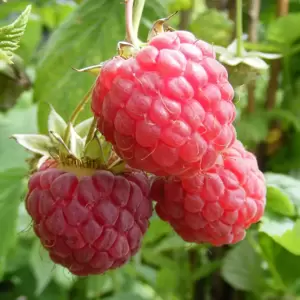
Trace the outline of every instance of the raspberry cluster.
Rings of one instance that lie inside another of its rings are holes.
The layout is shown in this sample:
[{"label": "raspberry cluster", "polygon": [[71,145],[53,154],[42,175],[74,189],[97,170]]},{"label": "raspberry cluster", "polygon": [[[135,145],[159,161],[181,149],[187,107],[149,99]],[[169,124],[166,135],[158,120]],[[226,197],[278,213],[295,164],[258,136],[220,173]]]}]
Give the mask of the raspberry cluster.
[{"label": "raspberry cluster", "polygon": [[259,220],[264,212],[266,188],[263,175],[259,170],[256,159],[236,138],[236,133],[233,124],[237,112],[233,103],[234,90],[228,81],[228,75],[224,66],[217,60],[212,46],[196,38],[192,33],[185,31],[162,32],[150,40],[148,45],[130,58],[115,57],[105,64],[97,80],[96,86],[93,92],[92,109],[97,120],[98,129],[114,147],[115,151],[132,167],[157,175],[152,185],[152,198],[157,202],[156,211],[162,220],[169,222],[176,232],[186,241],[201,243],[206,242],[216,245],[231,244],[242,240],[248,227]]},{"label": "raspberry cluster", "polygon": [[[237,139],[233,123],[237,112],[233,103],[234,90],[228,81],[228,75],[224,66],[217,61],[212,46],[196,38],[192,33],[184,31],[156,31],[147,44],[125,56],[121,53],[104,64],[94,87],[92,97],[92,111],[95,117],[85,137],[80,135],[88,122],[84,122],[73,128],[72,121],[67,125],[53,109],[48,124],[58,123],[55,129],[66,128],[58,133],[49,128],[49,135],[14,135],[15,139],[23,146],[38,155],[39,163],[29,181],[26,208],[32,218],[34,231],[54,262],[63,265],[76,275],[100,274],[123,265],[140,249],[143,236],[147,230],[152,212],[152,199],[156,204],[155,209],[159,217],[170,224],[181,237],[188,242],[207,243],[217,246],[236,243],[244,238],[246,229],[261,218],[264,212],[266,191],[264,177],[259,170],[256,159]],[[75,131],[81,127],[80,133]]]}]

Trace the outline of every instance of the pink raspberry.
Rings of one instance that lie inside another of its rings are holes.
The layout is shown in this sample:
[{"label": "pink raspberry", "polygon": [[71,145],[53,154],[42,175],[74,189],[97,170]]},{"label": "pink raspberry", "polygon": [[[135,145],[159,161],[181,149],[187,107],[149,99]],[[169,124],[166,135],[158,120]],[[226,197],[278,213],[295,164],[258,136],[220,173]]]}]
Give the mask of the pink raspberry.
[{"label": "pink raspberry", "polygon": [[236,141],[233,146],[224,152],[222,161],[213,167],[205,173],[200,173],[193,177],[182,179],[171,177],[167,179],[158,178],[153,182],[151,194],[153,198],[157,201],[156,210],[157,214],[164,220],[170,223],[176,232],[185,240],[189,242],[204,243],[206,242],[216,246],[236,243],[242,240],[245,236],[245,231],[250,225],[259,221],[263,214],[266,200],[266,190],[264,177],[258,168],[257,162],[255,156],[249,152],[245,150],[241,143]]},{"label": "pink raspberry", "polygon": [[129,166],[159,175],[190,175],[199,170],[205,170],[213,166],[219,154],[231,145],[236,137],[235,130],[232,123],[235,118],[236,111],[232,101],[234,91],[228,80],[228,75],[225,67],[216,60],[212,46],[201,40],[197,40],[192,33],[184,31],[175,31],[162,33],[153,38],[149,43],[133,57],[126,59],[118,56],[107,62],[102,69],[93,92],[92,109],[98,120],[98,129],[113,145],[119,156],[128,162]]},{"label": "pink raspberry", "polygon": [[99,274],[122,265],[130,259],[140,248],[142,238],[148,227],[149,219],[152,213],[152,206],[149,197],[150,186],[147,177],[142,173],[133,173],[125,175],[115,175],[109,171],[99,170],[87,177],[86,170],[80,169],[76,172],[83,172],[83,176],[59,169],[48,161],[44,166],[29,179],[29,191],[26,198],[26,208],[33,220],[34,230],[53,261],[66,267],[74,274],[84,276],[91,274]]}]

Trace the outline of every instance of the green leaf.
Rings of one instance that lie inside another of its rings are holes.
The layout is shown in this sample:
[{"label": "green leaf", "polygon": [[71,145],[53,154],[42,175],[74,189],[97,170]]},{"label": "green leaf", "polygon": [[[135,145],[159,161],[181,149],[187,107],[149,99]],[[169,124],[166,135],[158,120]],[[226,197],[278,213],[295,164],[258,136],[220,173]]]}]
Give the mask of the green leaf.
[{"label": "green leaf", "polygon": [[88,277],[86,287],[86,297],[89,299],[93,299],[99,297],[104,294],[107,293],[111,292],[113,289],[113,283],[112,279],[109,275],[105,274],[104,275],[100,275],[92,276]]},{"label": "green leaf", "polygon": [[36,280],[36,284],[35,295],[39,296],[44,290],[48,285],[53,275],[53,271],[55,266],[53,262],[50,260],[48,252],[44,249],[39,240],[36,240],[36,241],[33,245],[31,252],[30,259],[30,265],[33,272]]},{"label": "green leaf", "polygon": [[19,47],[20,39],[24,33],[25,31],[28,20],[31,10],[31,5],[29,5],[19,17],[11,24],[0,28],[0,59],[2,59],[9,63],[12,63],[12,56],[14,51]]},{"label": "green leaf", "polygon": [[290,288],[295,284],[299,278],[300,261],[300,257],[292,254],[275,242],[269,237],[265,234],[261,234],[259,237],[259,242],[265,258],[269,266],[270,271],[272,274],[276,285],[281,287],[282,290],[286,290],[288,286]]},{"label": "green leaf", "polygon": [[15,243],[17,231],[16,231],[18,212],[19,203],[21,202],[21,197],[24,191],[25,186],[22,181],[26,173],[25,169],[9,169],[4,172],[0,173],[0,235],[1,239],[0,248],[0,277],[2,277],[4,270],[5,265],[6,257],[14,243]]},{"label": "green leaf", "polygon": [[191,31],[198,37],[196,38],[202,39],[210,43],[223,46],[227,46],[230,42],[232,37],[233,29],[233,23],[224,13],[219,11],[215,9],[210,9],[198,15],[197,19],[192,22],[190,26]]},{"label": "green leaf", "polygon": [[274,213],[266,212],[262,219],[259,230],[261,232],[263,232],[270,236],[273,240],[289,251],[296,255],[300,255],[300,218],[295,221],[291,219]]},{"label": "green leaf", "polygon": [[13,140],[8,138],[13,134],[18,133],[31,133],[36,131],[36,106],[32,106],[26,109],[13,109],[6,114],[0,114],[0,133],[1,131],[0,140],[0,171],[11,168],[18,167],[27,167],[25,160],[29,155],[25,150]]},{"label": "green leaf", "polygon": [[266,118],[265,117],[264,112],[258,112],[254,114],[247,116],[242,116],[242,118],[236,122],[236,125],[237,135],[242,142],[249,143],[249,142],[258,143],[266,139],[266,138],[268,134],[268,122]]},{"label": "green leaf", "polygon": [[290,176],[282,174],[270,173],[265,173],[265,177],[267,182],[267,185],[270,185],[278,188],[283,193],[293,202],[297,209],[297,212],[300,216],[300,180],[294,178]]},{"label": "green leaf", "polygon": [[288,47],[290,46],[300,38],[300,28],[298,25],[299,23],[300,13],[291,13],[286,16],[281,17],[273,21],[269,26],[267,32],[267,39],[272,42],[276,44],[280,44],[284,47]]},{"label": "green leaf", "polygon": [[152,243],[154,243],[158,240],[159,240],[164,236],[170,234],[168,233],[173,233],[173,231],[171,227],[168,223],[163,221],[156,216],[157,217],[153,217],[151,220],[150,226],[144,238],[143,243],[145,245]]},{"label": "green leaf", "polygon": [[[39,100],[38,118],[40,131],[45,133],[47,129],[46,121],[49,111],[48,103],[52,104],[64,119],[68,118],[80,100],[91,86],[95,78],[89,74],[75,72],[71,67],[82,68],[91,65],[96,65],[116,55],[116,51],[117,43],[125,38],[124,6],[119,1],[103,0],[86,0],[81,3],[58,28],[51,36],[41,54],[41,59],[38,64],[34,98]],[[158,1],[147,1],[144,11],[143,23],[145,17],[153,14],[152,6],[162,7]],[[89,106],[79,115],[82,121],[91,115]],[[163,14],[163,9],[158,12]],[[156,19],[151,17],[152,21]]]},{"label": "green leaf", "polygon": [[225,280],[226,281],[235,288],[239,290],[248,291],[256,293],[259,293],[263,287],[263,283],[260,279],[263,277],[261,265],[261,260],[260,256],[256,253],[247,240],[244,240],[228,252],[224,260],[223,266],[221,270],[222,275]]},{"label": "green leaf", "polygon": [[156,284],[156,289],[161,293],[164,295],[165,295],[170,291],[175,290],[178,284],[179,284],[178,279],[179,279],[178,274],[171,269],[167,268],[163,268],[157,273]]},{"label": "green leaf", "polygon": [[67,125],[63,118],[58,114],[52,106],[51,105],[50,115],[49,113],[48,122],[48,130],[51,131],[52,131],[58,134],[62,137],[64,136],[65,131],[67,127]]},{"label": "green leaf", "polygon": [[288,195],[278,188],[274,186],[267,186],[267,206],[266,204],[267,209],[271,209],[273,211],[286,216],[294,216],[296,212],[295,209],[293,202],[289,199]]}]

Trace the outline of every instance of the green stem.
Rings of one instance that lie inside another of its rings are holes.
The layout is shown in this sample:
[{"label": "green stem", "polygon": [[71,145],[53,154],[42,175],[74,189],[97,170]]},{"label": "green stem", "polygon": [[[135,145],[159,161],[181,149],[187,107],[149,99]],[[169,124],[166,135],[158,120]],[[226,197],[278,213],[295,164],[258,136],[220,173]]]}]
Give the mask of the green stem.
[{"label": "green stem", "polygon": [[78,116],[88,102],[93,90],[95,83],[92,86],[81,101],[78,104],[72,114],[68,123],[68,125],[63,138],[63,139],[67,146],[68,145],[70,137],[70,129],[71,127],[75,122]]},{"label": "green stem", "polygon": [[145,3],[145,0],[136,0],[134,1],[133,12],[133,28],[135,36],[138,38],[138,33],[141,20],[144,7]]},{"label": "green stem", "polygon": [[133,8],[134,0],[125,0],[125,12],[126,30],[126,41],[130,43],[137,47],[139,46],[139,41],[137,35],[137,34],[133,26]]},{"label": "green stem", "polygon": [[237,51],[236,55],[239,57],[243,56],[242,55],[243,47],[243,41],[242,37],[243,33],[243,25],[242,20],[243,16],[242,4],[242,0],[236,0],[236,31],[237,47]]}]

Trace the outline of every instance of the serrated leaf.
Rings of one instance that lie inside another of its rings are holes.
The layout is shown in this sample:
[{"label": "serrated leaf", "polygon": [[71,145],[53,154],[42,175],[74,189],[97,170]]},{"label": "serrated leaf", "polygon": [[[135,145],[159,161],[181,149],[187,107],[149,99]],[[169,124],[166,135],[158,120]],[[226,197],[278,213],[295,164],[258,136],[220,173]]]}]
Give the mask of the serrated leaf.
[{"label": "serrated leaf", "polygon": [[87,136],[91,125],[93,121],[94,118],[92,117],[90,118],[85,120],[75,126],[74,128],[78,135],[82,137],[82,138]]},{"label": "serrated leaf", "polygon": [[11,59],[12,59],[13,52],[19,47],[20,39],[24,33],[25,31],[28,20],[31,10],[31,5],[29,5],[19,17],[11,24],[0,28],[0,59],[2,59],[9,63],[13,63]]},{"label": "serrated leaf", "polygon": [[239,290],[254,292],[259,293],[264,282],[260,280],[263,276],[263,271],[261,267],[261,260],[260,256],[256,253],[247,240],[244,240],[235,247],[229,251],[224,259],[224,262],[221,271],[223,277],[230,285]]},{"label": "serrated leaf", "polygon": [[0,191],[1,189],[0,197],[0,234],[1,238],[0,249],[0,279],[4,272],[6,258],[11,248],[16,240],[17,231],[16,229],[17,225],[18,209],[20,203],[22,199],[21,197],[24,192],[25,188],[25,184],[22,183],[23,178],[25,177],[26,171],[25,169],[9,169],[4,172],[0,173]]},{"label": "serrated leaf", "polygon": [[73,126],[71,124],[70,127],[70,151],[79,159],[83,156],[83,152],[85,144],[84,139],[81,138],[76,132]]},{"label": "serrated leaf", "polygon": [[275,186],[273,186],[269,185],[268,187],[267,185],[267,209],[271,209],[273,211],[286,216],[294,216],[296,212],[295,207],[292,201],[291,201],[286,193]]},{"label": "serrated leaf", "polygon": [[48,119],[48,130],[51,131],[55,132],[61,136],[61,137],[64,136],[64,133],[67,127],[67,125],[63,118],[58,114],[52,106],[51,105],[51,110]]},{"label": "serrated leaf", "polygon": [[50,260],[48,252],[44,249],[39,240],[36,240],[32,247],[30,258],[30,265],[35,277],[36,281],[36,286],[35,295],[38,296],[42,293],[49,283],[53,275],[53,271],[55,266],[53,262]]},{"label": "serrated leaf", "polygon": [[[95,78],[89,74],[75,72],[71,67],[80,68],[98,64],[110,58],[116,54],[117,43],[124,39],[125,31],[124,8],[120,1],[102,0],[86,0],[81,3],[69,16],[50,37],[41,54],[41,59],[38,64],[34,98],[39,100],[38,118],[40,131],[46,133],[47,129],[47,125],[45,121],[49,112],[49,106],[45,103],[51,103],[64,119],[68,118],[80,100],[92,84]],[[150,16],[151,21],[156,20],[155,14],[164,14],[164,10],[160,1],[156,0],[146,1],[141,27],[141,33],[145,32],[145,26],[143,21]],[[79,115],[80,120],[84,120],[91,115],[89,106]]]},{"label": "serrated leaf", "polygon": [[13,138],[22,146],[28,150],[42,155],[45,156],[50,156],[49,151],[53,148],[53,144],[51,140],[48,136],[44,135],[34,134],[16,134],[11,137]]}]

